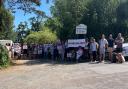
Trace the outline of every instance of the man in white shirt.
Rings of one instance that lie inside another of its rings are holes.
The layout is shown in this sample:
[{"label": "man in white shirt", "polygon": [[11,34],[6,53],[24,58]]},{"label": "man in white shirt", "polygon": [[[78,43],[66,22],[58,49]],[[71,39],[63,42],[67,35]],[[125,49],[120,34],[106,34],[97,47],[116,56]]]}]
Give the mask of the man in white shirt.
[{"label": "man in white shirt", "polygon": [[100,62],[104,62],[105,56],[105,52],[108,45],[108,41],[105,39],[105,35],[103,34],[102,33],[102,37],[99,42],[99,48],[100,58]]}]

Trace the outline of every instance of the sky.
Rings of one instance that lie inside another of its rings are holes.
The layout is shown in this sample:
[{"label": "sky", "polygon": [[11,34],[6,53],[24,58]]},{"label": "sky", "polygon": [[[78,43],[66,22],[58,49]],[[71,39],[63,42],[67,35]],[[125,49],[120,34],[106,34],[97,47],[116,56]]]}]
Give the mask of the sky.
[{"label": "sky", "polygon": [[[14,24],[16,29],[18,25],[21,21],[22,22],[27,21],[28,23],[28,19],[36,15],[32,14],[24,14],[24,12],[20,10],[16,10],[16,13],[13,14],[15,18],[14,19]],[[41,0],[41,6],[40,6],[36,8],[42,11],[44,11],[47,16],[51,16],[50,9],[50,7],[54,4],[52,2],[46,3],[46,1],[45,0]]]}]

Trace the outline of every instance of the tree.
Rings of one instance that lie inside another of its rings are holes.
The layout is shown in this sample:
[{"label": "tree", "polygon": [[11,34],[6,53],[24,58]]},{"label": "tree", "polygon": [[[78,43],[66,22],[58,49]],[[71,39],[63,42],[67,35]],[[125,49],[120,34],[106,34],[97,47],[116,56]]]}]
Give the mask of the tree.
[{"label": "tree", "polygon": [[[104,33],[106,35],[111,34],[109,33],[114,33],[115,36],[118,32],[121,32],[127,34],[128,24],[128,18],[127,20],[128,15],[127,11],[128,5],[128,1],[126,0],[56,0],[54,1],[55,5],[52,8],[51,13],[52,11],[53,17],[53,18],[57,18],[58,21],[61,25],[61,27],[57,26],[56,24],[56,27],[58,27],[59,31],[57,31],[58,37],[62,40],[66,40],[70,38],[74,38],[76,37],[75,32],[75,28],[78,24],[82,23],[87,25],[88,27],[88,31],[87,36],[89,37],[93,36],[96,38],[100,37],[98,36]],[[53,26],[55,26],[54,24]]]},{"label": "tree", "polygon": [[99,35],[104,33],[105,34],[107,35],[115,31],[115,25],[117,21],[116,9],[117,9],[120,3],[120,0],[91,0],[91,1],[88,5],[88,10],[85,14],[83,20],[82,18],[82,22],[88,26],[88,34],[86,35],[91,36],[95,36],[96,38],[100,36]]},{"label": "tree", "polygon": [[56,6],[52,7],[52,12],[54,17],[57,18],[58,18],[58,20],[61,24],[62,27],[61,28],[58,32],[58,37],[62,40],[64,41],[68,39],[69,38],[73,38],[77,35],[75,35],[75,30],[76,24],[77,26],[80,22],[83,16],[84,11],[86,11],[86,5],[89,0],[55,0],[55,5]]},{"label": "tree", "polygon": [[[5,6],[8,7],[11,11],[15,13],[15,9],[19,9],[25,11],[25,13],[28,12],[26,13],[30,12],[31,13],[34,9],[35,11],[35,6],[40,6],[41,4],[41,0],[0,0],[0,7],[3,6],[7,5]],[[46,0],[46,1],[48,4],[50,0]]]},{"label": "tree", "polygon": [[14,25],[13,27],[13,21],[14,19],[12,15],[8,10],[3,7],[1,7],[0,10],[0,39],[7,39],[14,40],[15,36],[15,34],[13,30]]},{"label": "tree", "polygon": [[118,29],[117,27],[117,32],[119,32],[123,33],[123,36],[125,36],[128,42],[128,35],[127,37],[128,33],[128,1],[127,0],[125,1],[121,1],[121,2],[118,8],[117,9],[117,25]]},{"label": "tree", "polygon": [[26,37],[24,41],[30,44],[33,43],[37,44],[38,42],[40,44],[53,43],[57,41],[57,38],[56,33],[52,32],[49,28],[45,27],[45,29],[43,31],[33,32]]},{"label": "tree", "polygon": [[16,30],[17,36],[16,41],[23,44],[23,39],[27,36],[27,32],[28,28],[27,22],[20,22],[19,26],[18,24],[17,32]]},{"label": "tree", "polygon": [[58,19],[58,18],[51,17],[53,18],[48,18],[44,23],[45,28],[46,27],[49,27],[52,31],[56,31],[58,33],[59,30],[61,29],[62,25]]},{"label": "tree", "polygon": [[29,19],[31,26],[31,31],[40,31],[41,25],[43,20],[42,19],[46,16],[42,16],[38,15],[37,17],[33,17]]},{"label": "tree", "polygon": [[[7,7],[13,12],[15,12],[15,9],[25,10],[23,11],[27,12],[31,12],[37,4],[38,7],[41,3],[40,0],[0,0],[0,6],[2,6],[6,5],[6,7]],[[5,3],[6,3],[6,4],[5,5]]]}]

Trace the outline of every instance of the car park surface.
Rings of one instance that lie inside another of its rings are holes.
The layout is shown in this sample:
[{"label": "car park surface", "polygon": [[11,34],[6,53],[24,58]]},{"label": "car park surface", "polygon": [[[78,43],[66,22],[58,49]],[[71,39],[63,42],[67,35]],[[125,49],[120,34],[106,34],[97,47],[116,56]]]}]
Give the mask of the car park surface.
[{"label": "car park surface", "polygon": [[5,70],[1,70],[0,73],[0,80],[1,78],[0,85],[0,89],[128,89],[128,83],[127,85],[128,79],[128,63],[120,64],[114,64],[102,63],[98,64],[84,63],[70,64],[60,63],[60,64],[53,62],[42,62],[35,60],[20,60],[18,65],[17,65]]}]

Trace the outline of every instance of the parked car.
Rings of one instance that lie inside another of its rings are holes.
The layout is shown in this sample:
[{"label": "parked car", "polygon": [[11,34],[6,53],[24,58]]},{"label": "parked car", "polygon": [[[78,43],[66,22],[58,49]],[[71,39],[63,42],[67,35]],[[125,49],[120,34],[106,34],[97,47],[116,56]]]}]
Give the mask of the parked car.
[{"label": "parked car", "polygon": [[[122,52],[124,56],[124,57],[128,57],[128,43],[124,43],[123,46],[123,52]],[[113,48],[116,48],[116,44],[115,47]]]},{"label": "parked car", "polygon": [[124,43],[123,46],[123,55],[126,57],[128,57],[128,43]]}]

